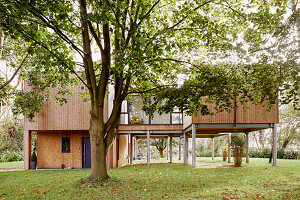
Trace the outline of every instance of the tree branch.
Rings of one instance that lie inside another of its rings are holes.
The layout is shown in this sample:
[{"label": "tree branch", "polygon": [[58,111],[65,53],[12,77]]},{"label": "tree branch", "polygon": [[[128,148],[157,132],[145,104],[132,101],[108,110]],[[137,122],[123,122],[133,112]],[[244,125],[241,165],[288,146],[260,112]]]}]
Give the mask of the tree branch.
[{"label": "tree branch", "polygon": [[[179,25],[181,23],[188,17],[190,13],[185,16],[180,20],[172,26],[166,29],[169,30],[167,29],[172,29]],[[211,0],[208,1],[200,5],[193,9],[193,11],[195,11],[202,7],[211,2]]]},{"label": "tree branch", "polygon": [[102,46],[101,42],[94,29],[91,22],[88,20],[87,22],[90,30],[94,38],[95,39],[98,46],[101,52],[101,54],[102,54],[104,50]]},{"label": "tree branch", "polygon": [[28,52],[27,54],[23,59],[21,63],[15,71],[14,73],[9,80],[7,80],[4,84],[0,86],[0,90],[1,90],[9,84],[10,84],[10,83],[14,78],[17,74],[20,69],[21,69],[25,62],[28,57]]},{"label": "tree branch", "polygon": [[[57,25],[50,20],[38,10],[30,3],[27,5],[29,5],[31,9],[28,9],[30,13],[37,17],[48,27],[55,31],[60,37],[61,38],[66,42],[71,45],[74,50],[75,50],[83,57],[82,53],[83,54],[84,52],[79,48],[57,27]],[[22,5],[22,3],[21,3],[17,0],[16,1],[21,7]]]}]

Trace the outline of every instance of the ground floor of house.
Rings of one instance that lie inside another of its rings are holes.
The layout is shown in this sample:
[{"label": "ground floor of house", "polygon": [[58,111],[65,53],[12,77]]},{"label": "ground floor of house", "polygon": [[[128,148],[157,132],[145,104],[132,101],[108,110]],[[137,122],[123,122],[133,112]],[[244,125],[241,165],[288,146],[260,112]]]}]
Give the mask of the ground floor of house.
[{"label": "ground floor of house", "polygon": [[[246,153],[247,161],[249,161],[249,143],[249,132],[269,128],[273,128],[273,145],[276,145],[276,124],[236,124],[233,126],[230,124],[193,124],[184,130],[146,130],[142,129],[138,130],[119,130],[117,136],[109,148],[107,154],[107,167],[112,168],[121,166],[132,163],[133,159],[137,157],[137,141],[140,139],[146,140],[147,148],[147,164],[150,164],[150,138],[168,138],[169,143],[168,148],[170,162],[172,162],[172,138],[177,137],[181,138],[182,144],[178,146],[183,155],[183,163],[188,164],[189,139],[191,139],[192,165],[195,166],[196,155],[195,151],[196,147],[196,138],[212,138],[212,146],[215,137],[228,137],[228,148],[230,148],[230,133],[237,132],[246,134]],[[74,168],[91,168],[91,151],[90,138],[88,130],[38,130],[36,131],[28,131],[24,133],[24,168],[29,170],[29,163],[31,152],[36,150],[37,154],[37,168],[42,169],[65,168],[69,169]],[[276,158],[277,152],[273,152],[273,165],[276,165]],[[228,153],[228,161],[230,162],[231,155]],[[215,157],[212,150],[212,158]]]}]

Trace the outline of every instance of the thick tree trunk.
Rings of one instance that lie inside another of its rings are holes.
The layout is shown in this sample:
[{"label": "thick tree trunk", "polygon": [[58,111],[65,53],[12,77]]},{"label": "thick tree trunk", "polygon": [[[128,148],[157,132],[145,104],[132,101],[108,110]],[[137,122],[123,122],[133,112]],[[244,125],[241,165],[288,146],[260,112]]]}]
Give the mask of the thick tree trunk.
[{"label": "thick tree trunk", "polygon": [[90,122],[90,127],[91,157],[91,171],[90,180],[93,179],[97,179],[104,180],[109,178],[108,174],[107,173],[106,158],[107,152],[105,143],[103,139],[104,131],[103,125],[102,127],[98,119],[92,118]]},{"label": "thick tree trunk", "polygon": [[163,155],[163,153],[164,149],[158,148],[160,155],[161,158],[165,157]]}]

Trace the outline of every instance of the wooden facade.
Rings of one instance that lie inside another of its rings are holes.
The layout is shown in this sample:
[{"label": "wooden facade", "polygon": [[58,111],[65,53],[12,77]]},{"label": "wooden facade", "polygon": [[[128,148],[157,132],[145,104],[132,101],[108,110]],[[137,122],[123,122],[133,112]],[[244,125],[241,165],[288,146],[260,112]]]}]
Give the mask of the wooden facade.
[{"label": "wooden facade", "polygon": [[[248,123],[246,124],[268,123],[278,123],[279,121],[278,102],[278,100],[275,105],[273,105],[270,111],[267,110],[266,103],[264,107],[262,106],[255,105],[250,102],[247,103],[243,106],[248,107],[244,109],[238,102],[238,107],[235,112],[233,108],[231,112],[229,112],[225,111],[214,115],[209,115],[201,116],[201,113],[199,112],[198,116],[193,116],[190,124],[195,123],[200,123],[208,124],[210,123],[215,124],[236,123],[243,124]],[[214,111],[214,105],[208,105],[209,110]]]},{"label": "wooden facade", "polygon": [[[73,92],[73,96],[66,96],[68,103],[60,106],[53,97],[48,101],[44,102],[44,109],[37,113],[33,123],[25,118],[24,127],[24,165],[25,169],[29,169],[29,161],[31,153],[31,137],[32,133],[37,133],[37,168],[60,168],[64,166],[67,168],[82,168],[82,137],[89,137],[90,113],[90,102],[83,102],[83,98],[79,95],[84,89],[83,85],[76,85],[69,88]],[[245,105],[250,109],[244,110],[239,106],[236,111],[218,113],[214,115],[200,116],[183,116],[183,124],[164,124],[156,125],[150,124],[120,125],[118,129],[118,136],[113,142],[108,151],[107,160],[107,166],[110,168],[123,165],[129,162],[128,155],[133,151],[128,149],[132,144],[129,145],[130,137],[141,138],[146,138],[146,134],[151,134],[151,138],[156,137],[178,136],[183,137],[184,132],[188,132],[187,137],[191,137],[191,127],[196,124],[196,137],[211,137],[220,136],[220,133],[237,131],[246,132],[272,127],[263,124],[275,124],[279,122],[278,107],[278,103],[268,112],[265,107],[257,106],[250,103]],[[113,92],[108,94],[105,106],[105,116],[106,120],[111,111],[113,104]],[[71,153],[62,153],[62,137],[70,137],[71,143]],[[55,89],[50,89],[51,94],[55,94]],[[209,105],[209,109],[213,109],[215,105]],[[25,90],[29,90],[29,86],[25,86]]]}]

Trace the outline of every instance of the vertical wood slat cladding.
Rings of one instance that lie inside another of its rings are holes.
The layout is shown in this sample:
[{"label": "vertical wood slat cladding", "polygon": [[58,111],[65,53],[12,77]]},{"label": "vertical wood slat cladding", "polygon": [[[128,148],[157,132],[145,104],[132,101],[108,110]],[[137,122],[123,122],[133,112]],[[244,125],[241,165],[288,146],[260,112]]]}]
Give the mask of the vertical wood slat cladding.
[{"label": "vertical wood slat cladding", "polygon": [[128,163],[127,161],[128,149],[128,136],[126,135],[119,135],[119,155],[118,166],[121,166]]},{"label": "vertical wood slat cladding", "polygon": [[[245,107],[249,107],[249,109],[243,109],[242,106],[238,103],[238,107],[236,113],[236,123],[278,123],[279,121],[278,100],[275,105],[274,104],[270,111],[268,111],[266,105],[265,107],[263,106],[255,105],[249,102],[244,105]],[[200,111],[198,116],[193,116],[192,121],[194,123],[234,123],[234,110],[233,108],[231,112],[226,111],[212,115],[201,116]],[[212,112],[214,109],[214,105],[208,105],[208,107]]]},{"label": "vertical wood slat cladding", "polygon": [[[49,100],[44,102],[44,106],[45,108],[38,113],[36,113],[36,117],[34,118],[34,122],[30,122],[27,118],[25,121],[26,130],[89,130],[90,108],[90,102],[83,102],[83,98],[78,95],[84,90],[81,89],[82,85],[76,85],[68,88],[73,91],[73,96],[66,95],[65,97],[67,100],[69,102],[61,106],[58,102],[57,104],[54,96],[55,94],[55,89],[48,89],[52,95]],[[25,90],[30,90],[29,86],[25,86]]]},{"label": "vertical wood slat cladding", "polygon": [[[88,131],[81,131],[83,132],[78,131],[74,132],[70,131],[62,131],[60,132],[41,132],[37,133],[37,168],[61,168],[63,164],[68,168],[82,168],[82,137],[89,137]],[[70,153],[62,153],[62,137],[70,137]]]}]

